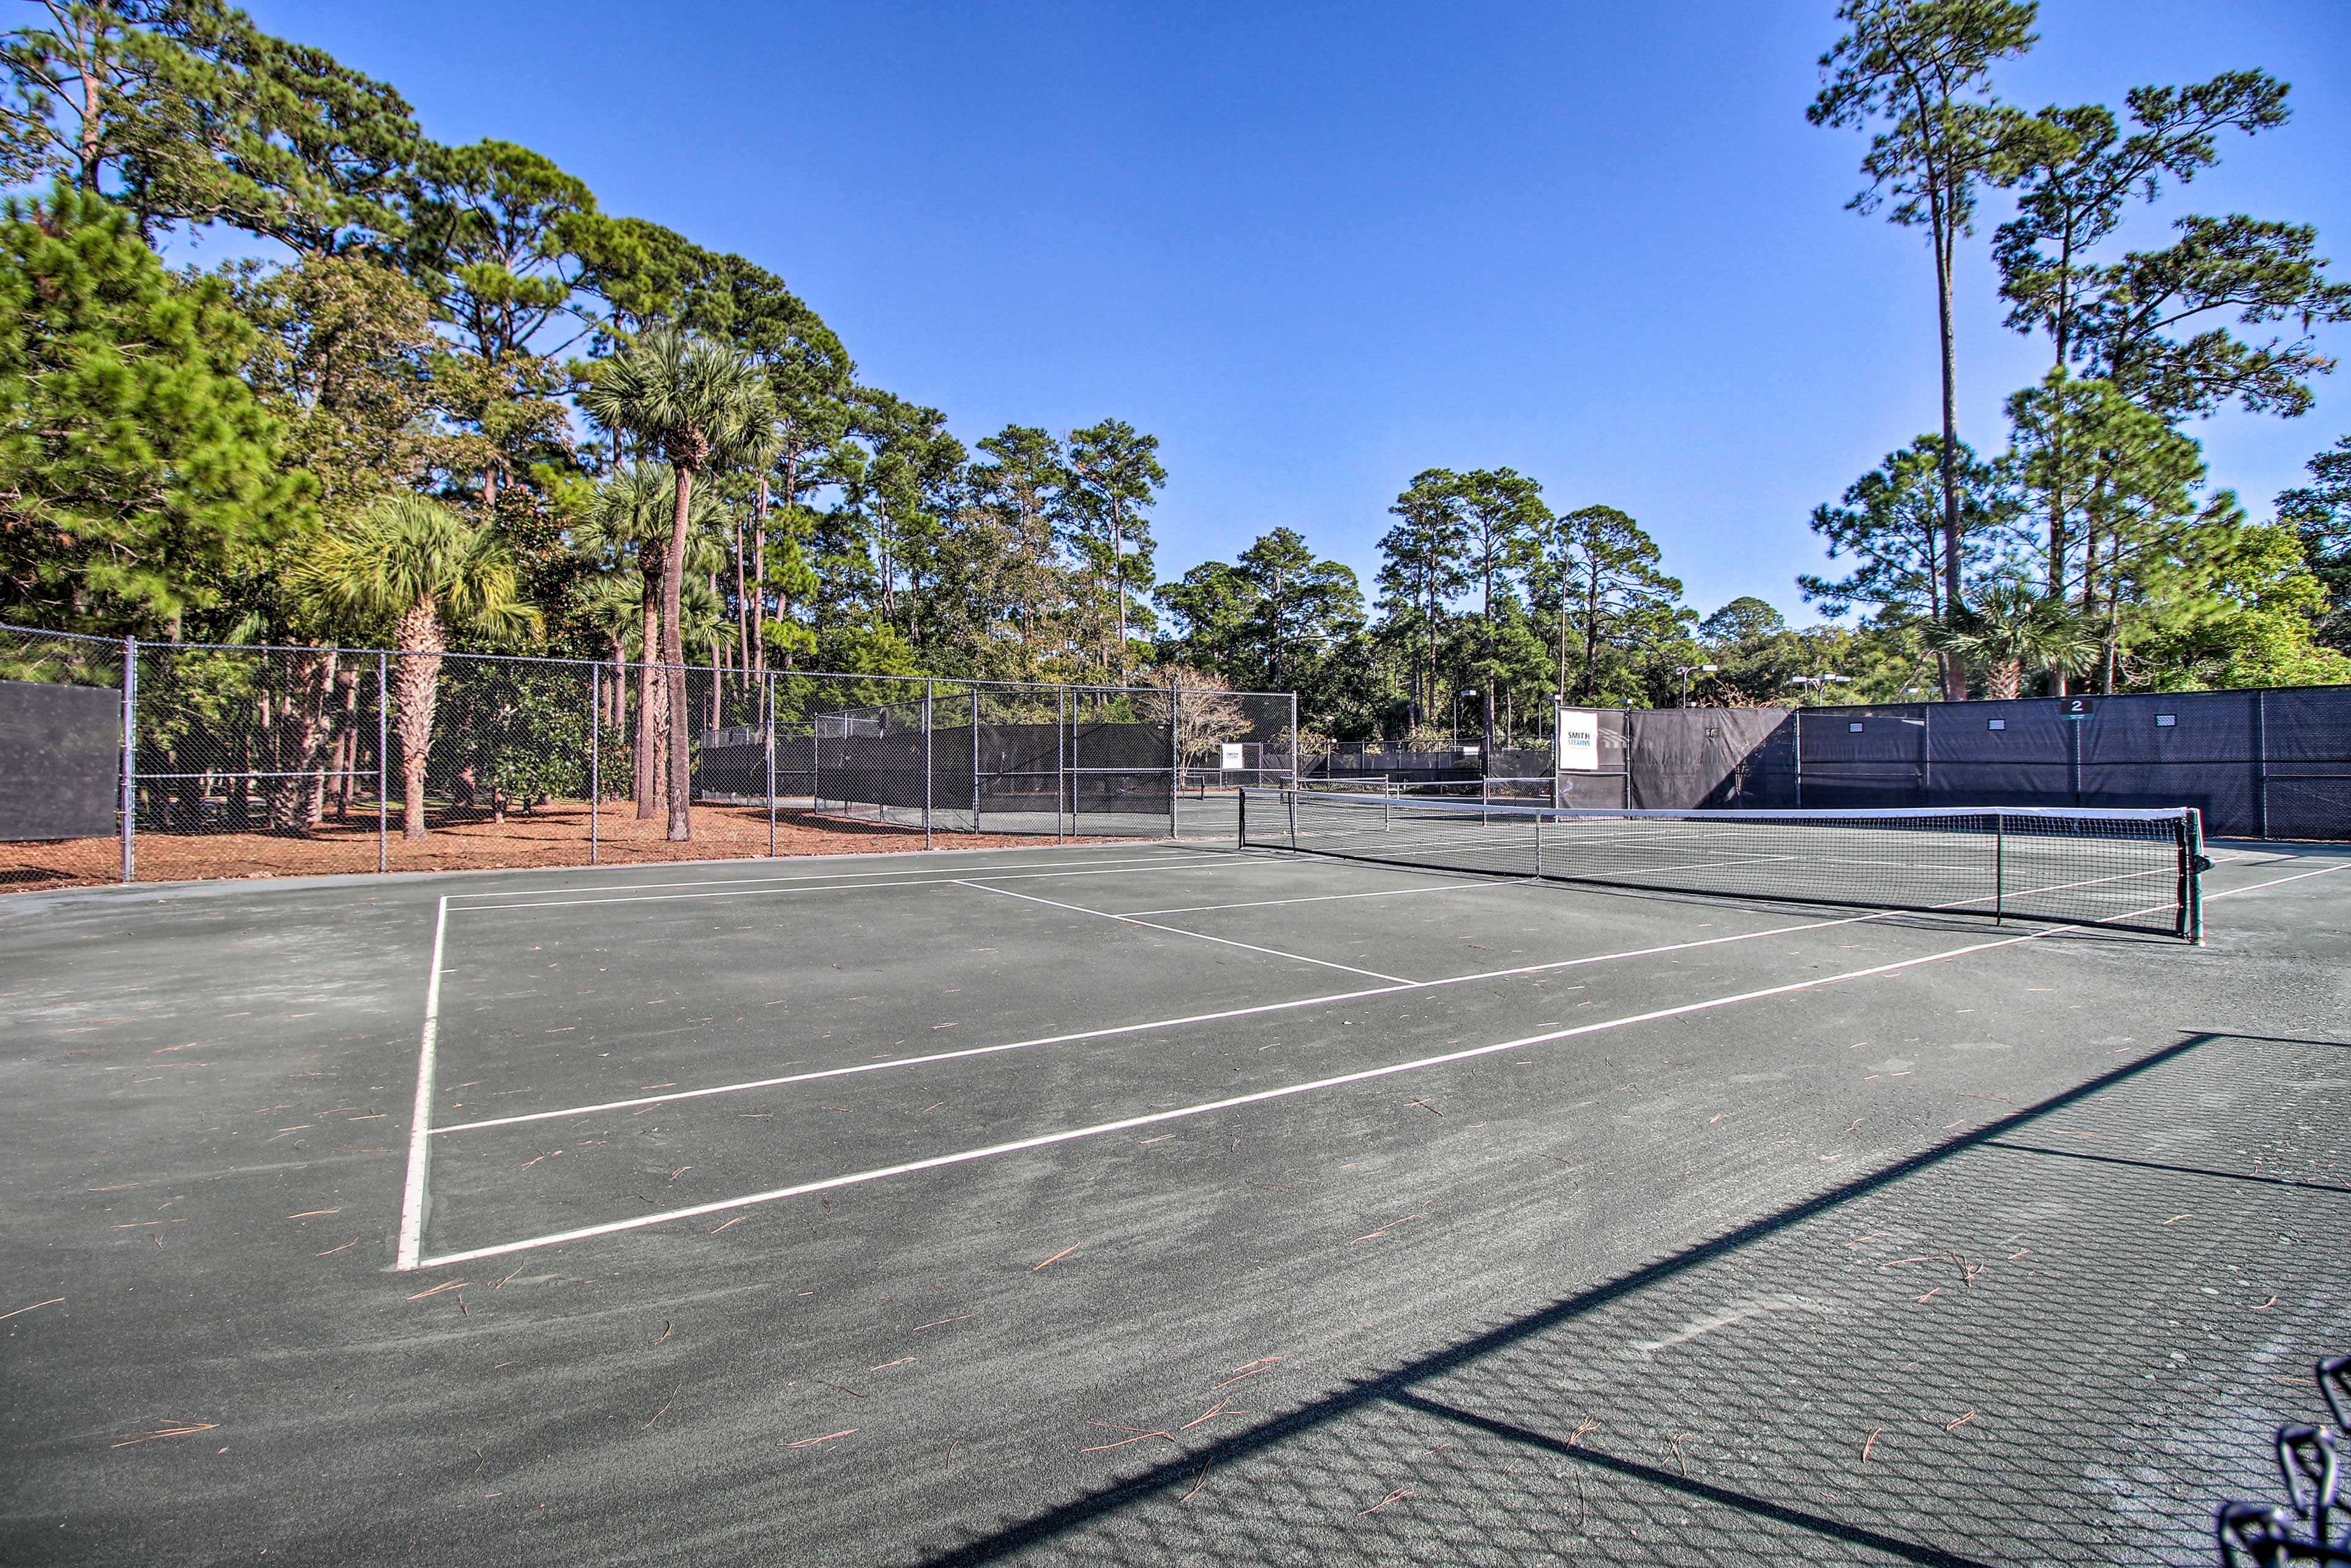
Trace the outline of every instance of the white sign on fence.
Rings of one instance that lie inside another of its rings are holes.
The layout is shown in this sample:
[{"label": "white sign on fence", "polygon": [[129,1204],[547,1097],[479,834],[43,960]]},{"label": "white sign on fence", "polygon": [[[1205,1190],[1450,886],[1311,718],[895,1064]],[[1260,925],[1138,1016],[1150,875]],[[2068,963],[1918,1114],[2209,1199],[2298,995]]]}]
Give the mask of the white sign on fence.
[{"label": "white sign on fence", "polygon": [[1238,770],[1245,768],[1245,748],[1243,743],[1220,743],[1220,768],[1227,770]]},{"label": "white sign on fence", "polygon": [[1557,712],[1556,765],[1559,771],[1597,771],[1600,766],[1597,711],[1561,706]]}]

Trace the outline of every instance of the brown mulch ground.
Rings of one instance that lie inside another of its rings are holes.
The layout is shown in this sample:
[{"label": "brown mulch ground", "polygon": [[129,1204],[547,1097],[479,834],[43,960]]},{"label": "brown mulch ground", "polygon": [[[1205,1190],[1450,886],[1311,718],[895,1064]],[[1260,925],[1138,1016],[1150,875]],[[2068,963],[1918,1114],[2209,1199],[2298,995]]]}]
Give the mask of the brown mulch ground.
[{"label": "brown mulch ground", "polygon": [[[137,879],[140,883],[371,873],[377,869],[376,831],[373,818],[327,824],[306,836],[253,833],[176,835],[143,831],[135,837]],[[544,805],[529,815],[511,814],[503,824],[484,820],[435,827],[423,841],[404,841],[395,816],[389,842],[389,870],[414,872],[584,866],[590,863],[590,814],[584,802]],[[768,846],[766,808],[695,806],[691,842],[668,842],[665,820],[640,821],[624,800],[604,805],[598,821],[599,862],[606,865],[764,857]],[[109,839],[0,844],[0,893],[115,882],[120,879],[120,841]],[[774,841],[778,857],[922,851],[925,835],[918,829],[792,810],[778,812]],[[1031,846],[1037,837],[953,832],[935,835],[938,847],[958,849]]]}]

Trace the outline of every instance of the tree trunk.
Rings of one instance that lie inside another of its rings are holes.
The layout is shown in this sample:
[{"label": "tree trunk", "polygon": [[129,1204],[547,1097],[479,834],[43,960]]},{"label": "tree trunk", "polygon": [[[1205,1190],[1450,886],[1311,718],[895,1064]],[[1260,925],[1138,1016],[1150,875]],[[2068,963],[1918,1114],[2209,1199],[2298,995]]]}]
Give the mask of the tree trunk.
[{"label": "tree trunk", "polygon": [[1595,582],[1593,594],[1586,601],[1584,662],[1580,688],[1582,701],[1588,706],[1596,698],[1596,655],[1598,637],[1597,620],[1597,594]]},{"label": "tree trunk", "polygon": [[691,762],[689,736],[692,716],[688,706],[681,622],[682,580],[686,553],[694,466],[684,462],[674,462],[676,479],[674,506],[667,559],[672,567],[664,575],[662,643],[668,711],[668,841],[677,842],[690,841]]},{"label": "tree trunk", "polygon": [[734,559],[737,632],[736,662],[737,673],[743,677],[742,689],[747,692],[750,664],[751,611],[747,587],[745,538],[741,521],[738,514],[734,519],[735,544]]},{"label": "tree trunk", "polygon": [[1986,670],[1986,695],[1989,700],[2013,700],[2020,695],[2022,681],[2022,666],[2018,661],[2009,660],[1994,664]]},{"label": "tree trunk", "polygon": [[402,832],[406,840],[423,840],[427,835],[425,814],[425,777],[437,702],[437,672],[445,643],[435,604],[428,597],[402,614],[395,631],[396,657],[393,684],[403,788]]},{"label": "tree trunk", "polygon": [[[1932,206],[1940,368],[1942,448],[1938,466],[1944,505],[1943,553],[1944,600],[1949,614],[1957,614],[1963,607],[1962,558],[1957,469],[1959,445],[1956,428],[1956,380],[1951,268],[1952,238],[1945,233],[1949,220],[1938,200]],[[1945,661],[1942,675],[1946,701],[1965,701],[1968,694],[1964,671],[1953,661]]]},{"label": "tree trunk", "polygon": [[758,482],[755,509],[753,591],[750,607],[750,668],[755,675],[765,674],[767,664],[764,644],[765,556],[769,503],[768,479],[763,471]]},{"label": "tree trunk", "polygon": [[641,615],[640,663],[638,666],[638,707],[632,757],[632,786],[637,819],[651,820],[658,814],[659,786],[656,770],[655,693],[657,665],[660,661],[660,610],[665,601],[664,547],[656,540],[641,546],[639,564],[644,581]]}]

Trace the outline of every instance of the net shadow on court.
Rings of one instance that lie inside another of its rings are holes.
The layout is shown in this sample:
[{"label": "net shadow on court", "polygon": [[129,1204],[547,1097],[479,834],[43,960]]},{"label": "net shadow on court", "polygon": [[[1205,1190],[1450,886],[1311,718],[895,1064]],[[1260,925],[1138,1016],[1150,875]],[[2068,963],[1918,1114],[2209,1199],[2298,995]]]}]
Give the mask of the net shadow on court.
[{"label": "net shadow on court", "polygon": [[[2339,1331],[2336,1265],[2351,1235],[2343,1122],[2311,1114],[2346,1070],[2346,1041],[2207,1033],[2193,1035],[1970,1132],[1238,1432],[1196,1441],[1176,1408],[1147,1448],[1178,1449],[1082,1498],[934,1552],[928,1568],[1020,1561],[1250,1564],[1332,1560],[1533,1565],[1591,1553],[1616,1563],[1993,1563],[2126,1560],[2204,1563],[2214,1501],[2267,1486],[2266,1433],[2308,1401],[2308,1349]],[[2184,1116],[2218,1124],[2210,1143],[2254,1166],[2100,1155],[2094,1140],[2175,1134]],[[2153,1303],[2192,1268],[2214,1279],[2202,1312]]]}]

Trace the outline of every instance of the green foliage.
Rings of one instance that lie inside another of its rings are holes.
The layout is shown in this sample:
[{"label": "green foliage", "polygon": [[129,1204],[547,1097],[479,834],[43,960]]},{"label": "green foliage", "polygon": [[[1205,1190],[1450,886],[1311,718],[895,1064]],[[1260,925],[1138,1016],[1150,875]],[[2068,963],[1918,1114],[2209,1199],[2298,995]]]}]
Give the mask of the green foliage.
[{"label": "green foliage", "polygon": [[6,571],[0,579],[0,617],[80,630],[152,636],[177,628],[183,614],[218,602],[238,572],[262,570],[267,551],[305,523],[315,487],[307,476],[283,465],[279,430],[241,375],[257,350],[256,337],[218,279],[184,282],[168,276],[123,214],[102,197],[58,185],[43,203],[11,202],[0,215],[0,533],[6,538]]},{"label": "green foliage", "polygon": [[2333,449],[2315,455],[2306,464],[2314,484],[2280,493],[2275,501],[2278,523],[2294,528],[2301,542],[2308,567],[2326,594],[2326,610],[2317,636],[2325,645],[2351,653],[2351,436],[2339,438]]},{"label": "green foliage", "polygon": [[[296,569],[296,580],[337,607],[391,626],[423,618],[441,627],[477,630],[497,636],[528,631],[540,617],[516,594],[516,567],[505,542],[486,528],[469,523],[449,507],[420,497],[402,493],[387,498],[353,528],[322,535]],[[439,646],[410,640],[399,646],[437,653]]]}]

